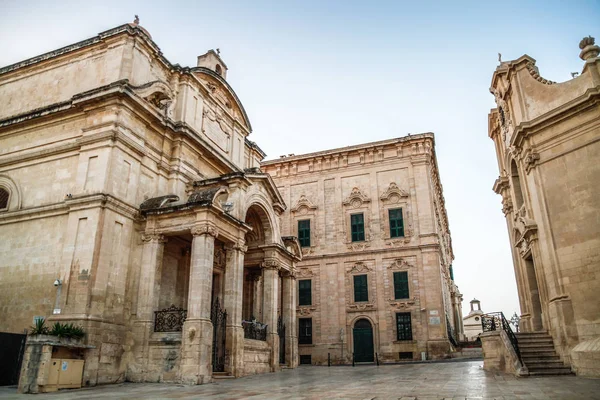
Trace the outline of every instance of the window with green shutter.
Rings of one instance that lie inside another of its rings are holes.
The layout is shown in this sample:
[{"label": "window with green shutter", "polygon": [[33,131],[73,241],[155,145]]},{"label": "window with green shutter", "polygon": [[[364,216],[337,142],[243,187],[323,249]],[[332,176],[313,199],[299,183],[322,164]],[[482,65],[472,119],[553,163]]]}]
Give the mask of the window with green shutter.
[{"label": "window with green shutter", "polygon": [[361,241],[365,241],[364,224],[364,217],[362,213],[358,214],[351,214],[351,236],[352,242]]},{"label": "window with green shutter", "polygon": [[367,275],[354,275],[354,302],[364,302],[368,301],[368,288]]},{"label": "window with green shutter", "polygon": [[301,247],[310,247],[310,220],[299,220],[298,223],[298,237]]},{"label": "window with green shutter", "polygon": [[411,313],[396,313],[397,321],[397,340],[412,340],[412,334]]},{"label": "window with green shutter", "polygon": [[394,272],[393,276],[394,278],[394,287],[395,299],[405,299],[409,298],[409,289],[408,276],[408,272],[404,271],[399,272]]},{"label": "window with green shutter", "polygon": [[298,281],[299,289],[299,305],[301,306],[312,305],[311,282],[310,278],[309,280],[300,280]]},{"label": "window with green shutter", "polygon": [[390,237],[393,238],[400,237],[404,237],[404,228],[402,210],[401,208],[399,209],[393,209],[389,210]]},{"label": "window with green shutter", "polygon": [[299,325],[298,344],[312,344],[312,318],[299,318],[299,322],[298,327]]}]

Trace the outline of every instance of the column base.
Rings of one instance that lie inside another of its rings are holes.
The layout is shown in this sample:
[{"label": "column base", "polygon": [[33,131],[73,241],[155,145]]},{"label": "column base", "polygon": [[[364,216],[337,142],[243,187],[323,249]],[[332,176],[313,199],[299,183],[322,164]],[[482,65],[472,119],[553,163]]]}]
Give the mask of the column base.
[{"label": "column base", "polygon": [[244,332],[242,326],[226,326],[226,371],[236,378],[243,376],[244,370]]},{"label": "column base", "polygon": [[183,327],[181,355],[180,378],[181,383],[192,385],[204,384],[212,382],[212,350],[213,326],[210,320],[203,319],[185,320]]}]

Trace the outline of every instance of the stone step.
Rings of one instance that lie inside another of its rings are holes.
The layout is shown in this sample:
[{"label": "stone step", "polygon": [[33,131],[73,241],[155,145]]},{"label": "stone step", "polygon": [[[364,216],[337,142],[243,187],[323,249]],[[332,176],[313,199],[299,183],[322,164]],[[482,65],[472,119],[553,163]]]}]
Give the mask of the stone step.
[{"label": "stone step", "polygon": [[518,343],[518,345],[519,349],[524,350],[534,350],[532,351],[539,350],[554,350],[554,346],[551,344],[547,344],[527,343]]},{"label": "stone step", "polygon": [[232,376],[229,372],[213,372],[213,376],[212,374],[213,379],[233,379],[236,377]]},{"label": "stone step", "polygon": [[514,335],[516,336],[518,340],[525,339],[541,338],[544,339],[551,339],[553,338],[549,335],[545,333],[539,333],[523,334],[519,334],[521,333]]},{"label": "stone step", "polygon": [[564,368],[565,366],[562,361],[558,360],[559,361],[553,360],[534,360],[532,361],[525,361],[525,365],[526,365],[528,369],[537,369],[558,368]]},{"label": "stone step", "polygon": [[553,346],[554,345],[552,340],[548,339],[549,340],[543,339],[536,339],[534,340],[528,339],[524,340],[518,340],[518,343],[519,345],[524,344],[540,344],[549,345]]},{"label": "stone step", "polygon": [[530,376],[549,375],[572,375],[573,373],[570,368],[566,367],[562,367],[564,368],[543,369],[539,369],[529,370],[529,374]]},{"label": "stone step", "polygon": [[534,360],[548,360],[559,361],[560,357],[554,353],[555,354],[547,354],[549,355],[543,354],[521,354],[523,361],[527,363],[528,362],[534,362]]}]

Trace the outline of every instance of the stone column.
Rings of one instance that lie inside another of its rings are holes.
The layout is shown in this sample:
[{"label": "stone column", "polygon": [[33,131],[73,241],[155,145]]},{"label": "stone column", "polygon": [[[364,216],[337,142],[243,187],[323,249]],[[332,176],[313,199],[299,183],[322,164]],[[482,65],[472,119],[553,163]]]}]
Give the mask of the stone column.
[{"label": "stone column", "polygon": [[212,350],[213,326],[210,318],[211,314],[212,280],[214,249],[214,242],[217,235],[217,229],[212,225],[207,224],[195,226],[190,230],[193,237],[191,253],[191,261],[189,279],[188,310],[182,333],[181,378],[182,383],[191,384],[201,384],[210,382],[212,378]]},{"label": "stone column", "polygon": [[149,345],[149,340],[153,330],[153,313],[157,310],[158,302],[158,298],[157,287],[160,281],[160,277],[162,268],[164,244],[167,242],[163,235],[148,233],[142,234],[143,247],[137,300],[137,318],[134,324],[134,333],[135,347],[134,351],[136,362],[136,367],[131,380],[138,381],[144,381],[146,377],[148,361]]},{"label": "stone column", "polygon": [[279,280],[278,269],[278,260],[268,260],[264,263],[263,270],[263,323],[267,324],[267,341],[271,348],[271,358],[270,356],[271,371],[275,372],[279,370],[279,339],[277,331],[277,321],[278,317],[277,312],[279,288],[278,287]]},{"label": "stone column", "polygon": [[297,343],[297,338],[296,334],[297,330],[296,325],[297,284],[296,277],[292,274],[288,273],[283,276],[282,284],[283,286],[282,310],[283,320],[286,328],[285,337],[285,351],[286,365],[291,368],[295,368],[298,364]]},{"label": "stone column", "polygon": [[226,361],[226,371],[236,377],[241,377],[243,373],[244,343],[244,332],[241,324],[242,320],[243,291],[244,269],[244,253],[248,250],[242,239],[239,243],[226,247],[226,266],[225,273],[224,306],[227,313],[226,332],[226,358],[229,362]]}]

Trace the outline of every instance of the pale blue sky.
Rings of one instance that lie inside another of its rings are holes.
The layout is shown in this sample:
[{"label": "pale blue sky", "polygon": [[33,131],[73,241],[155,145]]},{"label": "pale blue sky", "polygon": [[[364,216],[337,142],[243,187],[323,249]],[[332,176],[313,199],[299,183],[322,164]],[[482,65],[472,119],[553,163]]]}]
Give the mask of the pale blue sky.
[{"label": "pale blue sky", "polygon": [[473,296],[481,300],[484,311],[502,311],[510,315],[519,308],[506,226],[499,197],[491,189],[498,172],[493,144],[487,135],[487,112],[496,105],[488,91],[499,51],[505,60],[515,59],[525,53],[536,59],[542,76],[555,82],[570,79],[570,72],[581,72],[578,43],[585,35],[600,37],[600,1],[403,2],[399,1],[220,1],[0,1],[0,65],[7,65],[92,36],[102,31],[132,20],[135,13],[171,62],[193,66],[197,56],[212,48],[220,48],[222,57],[229,67],[228,79],[245,106],[255,132],[250,136],[272,159],[287,153],[302,153],[430,131],[436,134],[436,148],[453,239],[455,279],[465,297],[465,313]]}]

